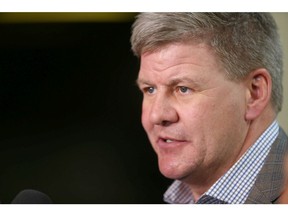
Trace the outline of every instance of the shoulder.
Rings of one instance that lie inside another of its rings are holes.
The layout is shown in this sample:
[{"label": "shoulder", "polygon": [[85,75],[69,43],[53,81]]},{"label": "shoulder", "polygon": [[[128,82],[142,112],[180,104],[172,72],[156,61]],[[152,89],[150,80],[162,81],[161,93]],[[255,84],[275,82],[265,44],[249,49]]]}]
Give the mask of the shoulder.
[{"label": "shoulder", "polygon": [[262,168],[258,175],[249,195],[246,201],[246,203],[282,203],[288,203],[288,138],[283,129],[279,128],[279,133],[276,139],[273,143]]},{"label": "shoulder", "polygon": [[280,204],[288,204],[288,158],[287,153],[284,160],[284,185],[283,190],[279,197],[275,203]]},{"label": "shoulder", "polygon": [[282,128],[279,128],[279,134],[275,142],[275,144],[277,143],[278,145],[275,145],[276,151],[279,156],[278,158],[282,161],[279,162],[282,162],[282,168],[279,172],[279,173],[283,172],[284,173],[280,176],[283,176],[283,184],[281,188],[282,188],[280,195],[274,203],[281,204],[288,204],[288,139],[286,134]]}]

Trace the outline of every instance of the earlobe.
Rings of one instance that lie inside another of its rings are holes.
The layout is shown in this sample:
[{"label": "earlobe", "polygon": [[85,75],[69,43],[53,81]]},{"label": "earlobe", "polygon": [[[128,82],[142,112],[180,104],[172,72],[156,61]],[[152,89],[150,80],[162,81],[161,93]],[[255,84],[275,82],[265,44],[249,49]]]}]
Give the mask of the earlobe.
[{"label": "earlobe", "polygon": [[263,112],[265,108],[269,103],[271,95],[272,88],[272,84],[271,77],[267,70],[262,68],[254,71],[250,73],[246,79],[246,85],[247,89],[246,100],[247,104],[245,117],[247,121],[250,121],[256,119]]}]

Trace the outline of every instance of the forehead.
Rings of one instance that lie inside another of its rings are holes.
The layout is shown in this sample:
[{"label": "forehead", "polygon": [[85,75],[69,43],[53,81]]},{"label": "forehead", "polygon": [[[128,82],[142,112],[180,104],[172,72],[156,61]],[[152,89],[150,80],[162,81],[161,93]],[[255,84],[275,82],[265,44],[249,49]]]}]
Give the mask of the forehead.
[{"label": "forehead", "polygon": [[147,76],[151,75],[150,79],[151,78],[165,74],[169,74],[174,75],[184,72],[190,71],[195,72],[202,73],[210,71],[210,75],[214,70],[218,70],[222,69],[221,65],[216,56],[212,50],[208,45],[204,44],[193,44],[187,43],[183,44],[177,43],[179,44],[171,44],[164,47],[163,48],[153,52],[148,52],[141,55],[141,62],[139,74],[139,78],[147,77]]}]

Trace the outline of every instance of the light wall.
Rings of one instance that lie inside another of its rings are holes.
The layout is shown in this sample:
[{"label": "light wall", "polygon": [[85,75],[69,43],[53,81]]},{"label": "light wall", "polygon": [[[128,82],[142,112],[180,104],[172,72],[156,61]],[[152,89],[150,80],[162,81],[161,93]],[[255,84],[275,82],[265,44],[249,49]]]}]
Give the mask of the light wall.
[{"label": "light wall", "polygon": [[278,120],[283,129],[288,133],[288,13],[272,13],[278,25],[280,37],[282,44],[284,55],[284,75],[283,79],[284,97],[283,105],[282,110],[279,114],[278,116]]}]

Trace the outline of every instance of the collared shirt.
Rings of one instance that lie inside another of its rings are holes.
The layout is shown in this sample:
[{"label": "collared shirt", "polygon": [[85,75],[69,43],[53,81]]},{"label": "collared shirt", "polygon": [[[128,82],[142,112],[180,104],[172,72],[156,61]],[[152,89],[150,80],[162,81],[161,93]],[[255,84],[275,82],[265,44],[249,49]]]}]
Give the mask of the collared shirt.
[{"label": "collared shirt", "polygon": [[[218,200],[218,202],[209,202],[212,203],[220,203],[239,204],[243,204],[246,200],[255,182],[256,178],[262,167],[274,141],[275,141],[279,133],[279,126],[276,119],[246,152],[221,178],[216,181],[208,191],[201,196],[197,203],[206,203],[202,200],[208,200],[212,197]],[[179,204],[194,203],[193,197],[189,187],[184,183],[178,180],[175,180],[165,193],[164,196],[164,201],[168,203]]]}]

